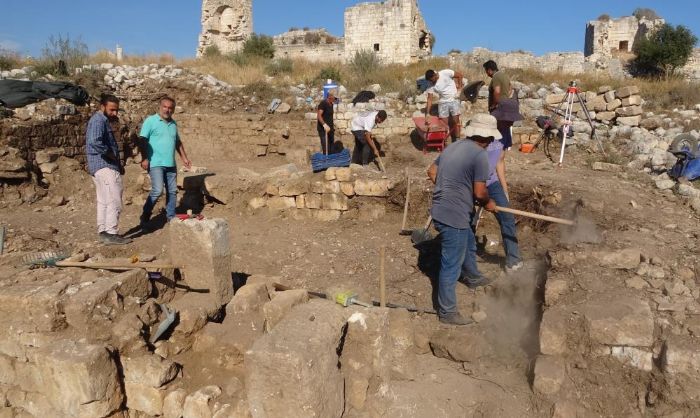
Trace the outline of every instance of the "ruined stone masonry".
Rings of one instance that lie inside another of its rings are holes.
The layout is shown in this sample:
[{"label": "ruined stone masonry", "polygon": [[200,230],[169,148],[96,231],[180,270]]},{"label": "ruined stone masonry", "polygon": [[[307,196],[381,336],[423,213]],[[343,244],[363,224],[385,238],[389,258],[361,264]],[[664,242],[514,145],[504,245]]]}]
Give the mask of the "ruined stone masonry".
[{"label": "ruined stone masonry", "polygon": [[[419,9],[417,0],[392,0],[388,1],[361,3],[345,10],[345,38],[335,38],[323,29],[315,30],[292,30],[274,37],[277,58],[304,58],[311,61],[350,60],[359,51],[372,51],[385,63],[411,63],[432,54],[432,35],[427,27]],[[204,0],[202,11],[202,31],[196,56],[201,57],[208,47],[217,46],[222,53],[238,52],[253,31],[252,10],[252,0]]]},{"label": "ruined stone masonry", "polygon": [[237,52],[242,48],[244,43],[253,32],[252,0],[204,0],[202,6],[202,13],[201,20],[202,26],[197,53],[198,57],[202,56],[208,47],[215,46],[223,53]]},{"label": "ruined stone masonry", "polygon": [[598,20],[589,21],[586,27],[586,33],[584,53],[586,57],[594,55],[605,57],[611,56],[615,53],[625,53],[632,52],[634,47],[635,43],[665,23],[664,19],[654,19],[652,20],[644,18],[640,19],[634,16],[627,16],[616,19]]}]

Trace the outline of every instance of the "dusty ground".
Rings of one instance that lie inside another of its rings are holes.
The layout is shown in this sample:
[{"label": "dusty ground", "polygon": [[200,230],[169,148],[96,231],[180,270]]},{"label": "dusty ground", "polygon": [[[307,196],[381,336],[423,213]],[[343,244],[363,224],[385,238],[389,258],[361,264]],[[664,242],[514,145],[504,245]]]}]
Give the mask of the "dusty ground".
[{"label": "dusty ground", "polygon": [[[502,271],[502,252],[495,218],[486,213],[477,235],[486,237],[487,248],[478,263],[484,274],[496,280],[494,288],[474,292],[461,285],[457,288],[461,312],[486,312],[486,319],[465,332],[482,342],[471,348],[473,361],[456,362],[426,354],[420,356],[417,380],[398,383],[392,416],[418,417],[489,416],[551,416],[549,403],[538,398],[531,389],[533,362],[538,352],[538,334],[547,252],[559,249],[592,249],[596,244],[565,244],[571,233],[557,226],[519,220],[519,238],[528,269],[509,278]],[[379,249],[386,246],[386,272],[389,302],[427,309],[433,309],[431,278],[435,273],[435,252],[419,255],[407,236],[399,236],[403,203],[399,198],[383,218],[372,223],[346,219],[330,223],[292,219],[288,216],[249,211],[246,206],[251,191],[227,206],[206,206],[204,216],[225,218],[230,223],[233,254],[232,271],[241,275],[262,274],[280,276],[280,281],[294,287],[324,292],[335,289],[353,289],[366,300],[378,299]],[[697,270],[698,220],[671,194],[659,192],[644,174],[596,172],[588,168],[591,156],[581,151],[570,152],[564,168],[557,168],[541,153],[525,154],[509,152],[506,163],[515,208],[538,211],[557,216],[570,216],[569,208],[579,201],[581,215],[599,227],[605,248],[624,248],[632,245],[672,266],[686,266]],[[34,204],[2,209],[2,223],[8,227],[7,251],[0,259],[0,277],[10,277],[22,270],[21,256],[32,250],[65,248],[84,251],[94,257],[127,257],[141,252],[167,257],[168,233],[163,229],[136,238],[133,244],[123,247],[104,247],[97,243],[94,222],[93,187],[87,174],[76,169],[62,167],[61,177],[49,194],[66,196],[70,201],[65,206],[50,206],[45,199]],[[592,259],[584,271],[571,270],[568,274],[573,284],[622,295],[627,289]],[[637,393],[620,393],[599,389],[608,377],[603,369],[598,381],[587,381],[580,389],[589,392],[590,409],[600,416],[613,416],[628,409],[614,410],[615,397],[636,399]],[[434,155],[425,156],[409,144],[395,153],[409,158],[389,156],[388,170],[402,171],[407,167],[415,179],[424,178],[424,172]],[[122,233],[137,225],[141,207],[133,203],[125,207],[121,222]],[[237,165],[262,172],[285,162],[281,157],[267,157]],[[415,318],[425,336],[439,329],[449,333],[450,328],[439,325],[434,315],[424,314]],[[428,215],[424,204],[413,203],[409,226],[418,229]],[[212,161],[195,161],[196,165],[207,166],[218,172],[225,172],[226,165]],[[411,190],[416,201],[427,202],[427,194],[417,186]],[[125,181],[133,184],[138,169],[132,165]]]}]

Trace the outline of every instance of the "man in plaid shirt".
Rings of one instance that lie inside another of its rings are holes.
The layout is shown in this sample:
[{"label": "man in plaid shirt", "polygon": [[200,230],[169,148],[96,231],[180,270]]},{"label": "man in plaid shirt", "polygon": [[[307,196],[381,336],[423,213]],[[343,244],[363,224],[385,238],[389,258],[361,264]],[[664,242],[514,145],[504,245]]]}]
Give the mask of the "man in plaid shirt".
[{"label": "man in plaid shirt", "polygon": [[88,123],[86,133],[86,149],[88,170],[92,177],[96,188],[97,206],[97,222],[99,238],[102,243],[109,245],[121,245],[130,243],[132,239],[124,238],[118,234],[118,225],[119,217],[122,207],[122,193],[123,189],[122,178],[124,169],[119,158],[119,149],[109,122],[118,119],[119,99],[111,95],[106,95],[101,98],[100,110],[94,113]]}]

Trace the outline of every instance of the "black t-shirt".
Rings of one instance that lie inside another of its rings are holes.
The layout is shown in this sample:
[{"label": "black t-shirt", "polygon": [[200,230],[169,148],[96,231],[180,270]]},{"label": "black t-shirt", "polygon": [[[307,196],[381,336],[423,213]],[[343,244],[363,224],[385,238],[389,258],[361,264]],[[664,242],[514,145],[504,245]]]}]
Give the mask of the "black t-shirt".
[{"label": "black t-shirt", "polygon": [[[329,127],[333,128],[333,121],[334,109],[333,104],[329,103],[328,100],[324,100],[319,103],[317,110],[323,110],[322,118]],[[320,122],[316,122],[319,127],[322,127],[322,124]]]}]

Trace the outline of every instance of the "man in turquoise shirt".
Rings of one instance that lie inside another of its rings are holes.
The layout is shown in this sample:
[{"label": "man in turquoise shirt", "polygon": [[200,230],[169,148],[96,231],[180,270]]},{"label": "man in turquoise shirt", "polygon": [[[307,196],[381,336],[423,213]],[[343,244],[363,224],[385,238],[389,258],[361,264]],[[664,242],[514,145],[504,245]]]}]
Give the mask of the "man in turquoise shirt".
[{"label": "man in turquoise shirt", "polygon": [[141,165],[144,170],[148,171],[151,181],[151,192],[146,200],[140,220],[141,228],[146,230],[154,207],[165,186],[167,194],[166,199],[166,214],[168,221],[175,217],[177,186],[177,169],[175,161],[176,150],[186,168],[191,168],[191,162],[188,158],[183,144],[179,136],[176,122],[172,118],[176,104],[174,99],[166,96],[159,101],[159,112],[146,118],[140,131],[142,160]]}]

